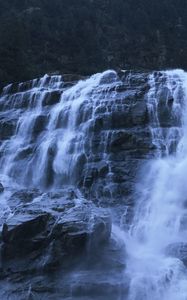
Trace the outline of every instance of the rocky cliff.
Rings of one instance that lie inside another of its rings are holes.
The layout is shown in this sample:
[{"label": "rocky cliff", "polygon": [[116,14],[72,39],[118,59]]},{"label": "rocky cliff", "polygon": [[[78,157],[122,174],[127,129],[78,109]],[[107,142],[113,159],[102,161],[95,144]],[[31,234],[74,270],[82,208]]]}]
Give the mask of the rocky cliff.
[{"label": "rocky cliff", "polygon": [[0,294],[2,299],[63,299],[103,299],[125,299],[129,284],[129,277],[124,275],[126,257],[124,244],[119,242],[121,234],[114,225],[111,233],[112,224],[120,224],[125,230],[130,226],[134,211],[134,202],[138,195],[137,183],[142,174],[141,170],[152,158],[174,152],[181,134],[181,122],[180,118],[183,101],[183,92],[180,79],[177,75],[170,76],[167,72],[136,72],[122,71],[117,73],[111,70],[75,82],[67,76],[47,76],[18,84],[12,84],[5,87],[0,98],[0,145],[1,185],[0,190],[1,204],[1,266],[0,273],[2,289]]}]

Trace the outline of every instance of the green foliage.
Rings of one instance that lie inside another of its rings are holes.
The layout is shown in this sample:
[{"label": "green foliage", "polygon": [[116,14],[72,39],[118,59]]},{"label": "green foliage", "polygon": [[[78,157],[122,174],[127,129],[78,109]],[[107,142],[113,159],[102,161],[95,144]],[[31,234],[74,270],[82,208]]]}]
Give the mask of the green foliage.
[{"label": "green foliage", "polygon": [[0,0],[0,84],[4,85],[8,82],[24,80],[39,76],[47,72],[52,72],[89,74],[109,68],[123,68],[154,69],[179,67],[187,68],[187,0],[181,0],[58,0]]}]

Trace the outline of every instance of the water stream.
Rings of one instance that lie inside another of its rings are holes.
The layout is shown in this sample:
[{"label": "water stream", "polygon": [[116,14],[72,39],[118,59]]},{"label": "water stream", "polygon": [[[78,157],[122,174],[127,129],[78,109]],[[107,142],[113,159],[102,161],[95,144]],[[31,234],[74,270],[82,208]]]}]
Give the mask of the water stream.
[{"label": "water stream", "polygon": [[[1,217],[9,212],[6,201],[11,194],[11,189],[16,190],[20,188],[39,188],[44,191],[50,189],[54,190],[64,185],[86,185],[85,172],[89,173],[89,168],[95,166],[95,175],[90,179],[91,185],[97,179],[104,190],[109,190],[108,195],[115,198],[115,191],[110,193],[112,188],[123,184],[123,177],[118,178],[115,172],[116,164],[121,165],[121,170],[122,175],[123,160],[135,155],[130,147],[137,144],[130,144],[129,148],[125,146],[120,148],[121,144],[130,142],[138,136],[133,132],[135,126],[138,131],[140,126],[147,127],[144,123],[136,124],[139,114],[135,119],[135,125],[124,121],[120,114],[132,111],[136,104],[129,102],[136,97],[139,92],[137,87],[131,92],[130,74],[123,85],[115,71],[108,71],[94,75],[72,86],[66,87],[61,76],[48,76],[18,85],[15,93],[12,85],[6,87],[0,99],[1,113],[1,119],[6,121],[6,135],[10,128],[10,136],[3,138],[0,144],[0,180],[5,188],[5,192],[0,195],[1,204]],[[149,89],[146,93],[146,102],[149,118],[149,129],[154,154],[142,167],[140,173],[140,179],[134,187],[136,196],[133,217],[127,231],[114,225],[113,230],[114,236],[125,244],[126,250],[125,256],[126,266],[124,273],[130,280],[129,295],[120,295],[119,300],[187,300],[187,231],[187,73],[181,70],[160,72],[159,76],[151,73],[148,79]],[[120,116],[118,125],[115,118],[115,113]],[[113,139],[115,135],[119,138],[115,144]],[[140,157],[139,156],[132,159],[133,163]],[[127,170],[126,179],[131,171]],[[120,205],[114,201],[116,206]],[[126,211],[124,207],[119,208]],[[98,162],[102,162],[101,167]]]},{"label": "water stream", "polygon": [[[128,300],[164,300],[168,299],[173,300],[187,300],[187,271],[179,254],[181,254],[186,245],[187,239],[187,186],[186,182],[187,178],[187,74],[179,70],[165,72],[166,80],[166,84],[170,90],[173,103],[173,115],[181,120],[181,127],[165,128],[160,127],[158,115],[158,99],[159,87],[155,88],[155,83],[152,74],[150,77],[150,90],[148,94],[148,101],[149,113],[151,116],[150,129],[152,133],[153,142],[157,148],[157,157],[146,165],[142,171],[142,179],[138,184],[139,197],[136,201],[135,215],[129,232],[126,233],[124,238],[127,248],[128,257],[127,272],[131,279],[130,291]],[[177,148],[174,150],[173,142]]]}]

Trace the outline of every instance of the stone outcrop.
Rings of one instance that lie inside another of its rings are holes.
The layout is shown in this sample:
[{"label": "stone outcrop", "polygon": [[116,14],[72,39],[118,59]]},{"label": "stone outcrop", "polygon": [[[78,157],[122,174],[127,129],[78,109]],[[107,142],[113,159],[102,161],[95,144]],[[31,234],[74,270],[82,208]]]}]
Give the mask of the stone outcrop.
[{"label": "stone outcrop", "polygon": [[[46,249],[51,249],[51,263],[55,260],[59,265],[64,256],[65,258],[74,254],[78,256],[81,252],[87,250],[91,252],[97,250],[97,247],[109,241],[111,230],[111,219],[109,214],[103,210],[94,206],[94,204],[78,197],[76,193],[72,189],[68,192],[64,190],[57,192],[53,192],[42,194],[37,191],[22,190],[13,194],[9,200],[10,205],[13,215],[4,222],[2,230],[1,256],[2,258],[2,268],[6,267],[6,262],[12,259],[23,258],[30,255],[38,257],[42,255],[42,260],[44,260]],[[62,258],[58,257],[55,253],[55,248]]]},{"label": "stone outcrop", "polygon": [[[0,249],[1,258],[0,275],[0,285],[4,283],[1,295],[2,299],[14,298],[25,299],[31,294],[35,295],[39,294],[43,297],[49,299],[52,293],[53,299],[57,299],[62,296],[67,297],[74,295],[81,297],[82,293],[90,295],[96,290],[93,295],[97,298],[98,295],[106,296],[105,287],[108,287],[108,295],[110,300],[111,294],[119,293],[119,284],[110,283],[110,277],[107,273],[107,268],[110,273],[111,256],[105,252],[109,246],[111,254],[119,250],[115,243],[110,241],[111,235],[111,218],[110,213],[103,209],[97,207],[90,201],[85,200],[75,189],[66,187],[68,188],[54,192],[42,193],[38,190],[21,190],[13,193],[9,199],[12,215],[3,223],[1,236]],[[79,266],[81,260],[84,265],[81,276],[79,281],[75,282],[71,272]],[[103,279],[99,284],[95,274],[89,269],[94,267],[96,273],[99,272],[101,262],[103,265]],[[127,281],[122,289],[127,290]],[[124,265],[120,261],[121,272]],[[59,276],[59,280],[55,280],[53,276]],[[4,282],[9,281],[9,288]],[[101,261],[97,267],[98,260]],[[31,291],[28,287],[32,285]],[[115,264],[118,264],[117,259]],[[51,280],[49,284],[49,277]]]}]

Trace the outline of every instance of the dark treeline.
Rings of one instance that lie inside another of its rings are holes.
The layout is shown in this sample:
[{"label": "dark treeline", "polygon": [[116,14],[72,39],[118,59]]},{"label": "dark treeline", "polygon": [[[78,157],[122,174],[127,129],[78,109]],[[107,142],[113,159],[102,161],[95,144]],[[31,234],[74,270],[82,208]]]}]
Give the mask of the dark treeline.
[{"label": "dark treeline", "polygon": [[45,73],[51,72],[89,74],[109,68],[124,68],[149,69],[172,68],[178,67],[187,68],[187,0],[51,0],[0,0],[0,81],[1,85],[14,81],[20,81],[39,76]]}]

